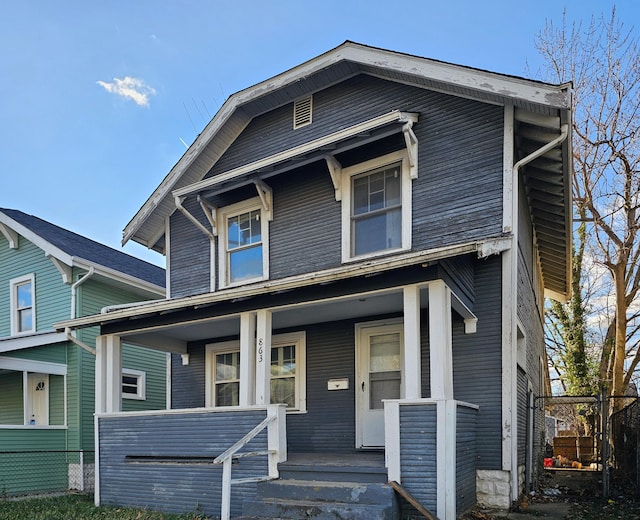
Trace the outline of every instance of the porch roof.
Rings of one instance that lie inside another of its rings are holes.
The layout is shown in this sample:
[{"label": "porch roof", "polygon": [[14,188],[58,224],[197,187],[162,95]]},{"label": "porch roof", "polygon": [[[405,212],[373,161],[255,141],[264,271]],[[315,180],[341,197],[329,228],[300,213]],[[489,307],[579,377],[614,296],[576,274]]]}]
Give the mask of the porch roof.
[{"label": "porch roof", "polygon": [[[408,253],[404,255],[372,260],[366,264],[345,266],[319,272],[193,296],[158,301],[144,302],[107,307],[99,314],[59,322],[54,324],[55,329],[59,331],[78,329],[96,326],[106,326],[120,322],[128,322],[128,340],[136,339],[130,334],[135,334],[140,319],[164,316],[181,311],[191,311],[226,302],[236,303],[252,297],[283,294],[296,289],[314,286],[322,286],[330,283],[374,275],[403,267],[418,266],[429,267],[441,259],[459,255],[474,254],[483,257],[498,253],[510,247],[511,243],[510,238],[498,237],[496,239],[434,249],[426,252]],[[463,301],[454,294],[451,306],[467,321],[475,323],[475,317]],[[165,345],[165,349],[185,350],[183,341],[173,343],[169,340]],[[194,318],[192,322],[179,322],[181,327],[193,326],[197,320]],[[148,344],[140,334],[138,343],[142,345]]]}]

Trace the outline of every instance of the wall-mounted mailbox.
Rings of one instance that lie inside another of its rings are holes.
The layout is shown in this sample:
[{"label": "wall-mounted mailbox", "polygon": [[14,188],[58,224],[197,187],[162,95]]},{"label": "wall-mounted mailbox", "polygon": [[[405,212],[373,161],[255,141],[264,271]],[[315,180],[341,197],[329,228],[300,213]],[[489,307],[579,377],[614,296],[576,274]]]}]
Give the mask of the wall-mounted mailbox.
[{"label": "wall-mounted mailbox", "polygon": [[342,378],[338,379],[329,379],[328,382],[328,390],[345,390],[349,388],[349,379],[347,378]]}]

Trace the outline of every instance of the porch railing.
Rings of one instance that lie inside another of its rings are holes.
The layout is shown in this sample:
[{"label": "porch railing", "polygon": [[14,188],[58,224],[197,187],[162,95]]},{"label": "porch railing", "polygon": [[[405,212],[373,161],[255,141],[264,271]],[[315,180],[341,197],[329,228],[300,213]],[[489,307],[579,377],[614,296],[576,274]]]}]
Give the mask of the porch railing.
[{"label": "porch railing", "polygon": [[[280,423],[284,421],[284,407],[270,407],[267,411],[267,417],[260,423],[224,452],[213,460],[213,464],[223,464],[221,503],[221,520],[229,520],[231,504],[231,485],[252,482],[258,482],[276,479],[279,477],[278,468],[278,462],[286,460],[286,453],[284,447],[287,441],[282,439],[287,429]],[[264,455],[268,456],[268,475],[244,478],[232,479],[231,475],[233,459]],[[261,432],[268,427],[268,449],[263,451],[241,452],[239,451]]]}]

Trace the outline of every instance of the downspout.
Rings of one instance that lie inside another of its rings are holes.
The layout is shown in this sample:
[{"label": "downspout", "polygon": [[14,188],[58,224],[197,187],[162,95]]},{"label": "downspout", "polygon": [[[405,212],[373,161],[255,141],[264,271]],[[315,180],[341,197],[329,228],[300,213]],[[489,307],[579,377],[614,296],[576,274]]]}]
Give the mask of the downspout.
[{"label": "downspout", "polygon": [[[517,300],[518,295],[517,278],[518,254],[518,233],[519,179],[519,172],[521,168],[549,151],[566,140],[569,132],[569,125],[565,123],[560,126],[560,135],[530,154],[516,162],[512,169],[512,231],[514,243],[514,250],[511,269],[513,308],[517,314]],[[516,437],[512,435],[511,466],[511,480],[512,500],[516,500],[518,496],[518,465],[517,442]],[[517,366],[512,355],[512,371],[511,391],[512,396],[511,409],[511,416],[512,432],[517,426],[517,389],[517,374]],[[513,346],[513,338],[517,337],[516,323],[517,315],[512,322],[511,338]],[[527,474],[527,467],[524,474]]]},{"label": "downspout", "polygon": [[[90,267],[88,272],[74,283],[71,286],[71,319],[75,319],[77,312],[76,306],[77,304],[77,288],[91,277],[95,271],[94,267]],[[68,341],[73,343],[87,351],[94,356],[96,355],[96,350],[74,336],[70,328],[66,326],[65,331],[65,335]]]}]

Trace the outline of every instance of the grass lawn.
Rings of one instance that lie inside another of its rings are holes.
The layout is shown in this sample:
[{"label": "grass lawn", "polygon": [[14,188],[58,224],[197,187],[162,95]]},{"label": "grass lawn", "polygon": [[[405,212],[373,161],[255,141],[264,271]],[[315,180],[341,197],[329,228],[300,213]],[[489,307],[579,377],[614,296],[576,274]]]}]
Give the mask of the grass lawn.
[{"label": "grass lawn", "polygon": [[65,495],[63,496],[14,500],[0,499],[0,520],[78,520],[82,519],[127,520],[204,520],[206,517],[195,512],[188,514],[167,514],[144,510],[131,509],[120,507],[94,506],[92,495]]}]

